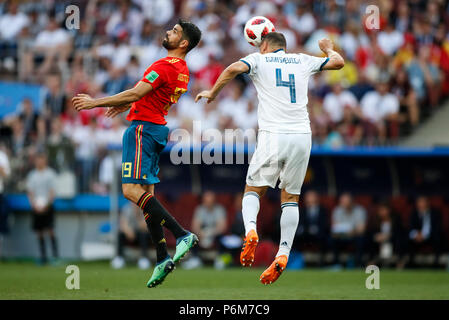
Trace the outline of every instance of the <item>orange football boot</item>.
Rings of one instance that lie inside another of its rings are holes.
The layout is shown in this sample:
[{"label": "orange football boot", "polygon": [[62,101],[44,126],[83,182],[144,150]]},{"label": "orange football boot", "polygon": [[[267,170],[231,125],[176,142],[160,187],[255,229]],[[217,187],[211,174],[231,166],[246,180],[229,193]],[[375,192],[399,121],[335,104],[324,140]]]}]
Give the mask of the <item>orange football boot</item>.
[{"label": "orange football boot", "polygon": [[256,231],[254,230],[250,230],[244,240],[241,252],[240,258],[240,262],[245,268],[246,266],[250,267],[254,261],[256,247],[257,247],[259,239]]},{"label": "orange football boot", "polygon": [[288,258],[286,255],[282,255],[275,258],[275,259],[269,267],[264,271],[260,277],[260,281],[265,285],[270,284],[276,281],[280,276],[287,266]]}]

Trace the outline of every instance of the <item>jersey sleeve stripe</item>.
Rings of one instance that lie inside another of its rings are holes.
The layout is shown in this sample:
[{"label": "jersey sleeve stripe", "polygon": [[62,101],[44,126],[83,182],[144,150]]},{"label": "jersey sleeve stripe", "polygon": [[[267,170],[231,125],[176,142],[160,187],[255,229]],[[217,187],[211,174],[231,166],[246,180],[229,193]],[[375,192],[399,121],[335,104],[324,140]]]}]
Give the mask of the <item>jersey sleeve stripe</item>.
[{"label": "jersey sleeve stripe", "polygon": [[245,73],[249,74],[251,70],[251,65],[249,63],[242,59],[239,60],[244,63],[248,66],[249,70]]},{"label": "jersey sleeve stripe", "polygon": [[326,58],[326,59],[321,65],[319,70],[322,71],[323,67],[326,65],[329,60],[329,57]]}]

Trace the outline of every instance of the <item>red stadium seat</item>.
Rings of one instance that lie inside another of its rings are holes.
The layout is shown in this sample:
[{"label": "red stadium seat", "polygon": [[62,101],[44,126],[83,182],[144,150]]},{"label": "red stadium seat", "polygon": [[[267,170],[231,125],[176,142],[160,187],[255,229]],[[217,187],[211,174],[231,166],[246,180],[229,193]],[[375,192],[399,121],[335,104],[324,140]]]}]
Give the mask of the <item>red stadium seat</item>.
[{"label": "red stadium seat", "polygon": [[180,224],[186,228],[190,228],[191,226],[193,215],[196,207],[200,205],[200,197],[196,195],[189,193],[184,193],[176,199],[173,209],[173,214]]},{"label": "red stadium seat", "polygon": [[155,193],[155,195],[158,200],[167,211],[171,213],[173,212],[173,203],[169,201],[165,194],[163,193]]},{"label": "red stadium seat", "polygon": [[216,194],[216,202],[224,207],[226,211],[227,219],[227,225],[228,231],[232,224],[234,217],[235,213],[234,204],[234,197],[232,194],[228,193],[218,193],[220,194]]},{"label": "red stadium seat", "polygon": [[441,211],[446,205],[442,196],[430,196],[429,199],[430,206],[435,209]]},{"label": "red stadium seat", "polygon": [[408,226],[409,222],[409,217],[413,210],[413,206],[410,203],[407,196],[403,195],[399,195],[401,196],[392,197],[391,200],[391,205],[394,212],[396,212],[400,216],[404,226]]},{"label": "red stadium seat", "polygon": [[354,196],[354,202],[366,208],[366,209],[370,209],[373,204],[373,199],[371,195],[356,195],[358,196]]},{"label": "red stadium seat", "polygon": [[337,204],[337,201],[335,196],[331,195],[320,195],[320,202],[322,206],[326,208],[329,213],[331,213]]}]

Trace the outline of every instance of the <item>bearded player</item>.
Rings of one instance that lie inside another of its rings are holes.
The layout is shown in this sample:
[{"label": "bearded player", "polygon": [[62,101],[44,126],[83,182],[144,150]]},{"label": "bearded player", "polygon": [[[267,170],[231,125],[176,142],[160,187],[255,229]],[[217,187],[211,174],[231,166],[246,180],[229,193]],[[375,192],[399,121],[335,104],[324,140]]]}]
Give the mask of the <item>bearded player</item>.
[{"label": "bearded player", "polygon": [[249,165],[244,196],[242,202],[242,211],[246,235],[239,262],[244,266],[250,266],[254,261],[255,250],[259,239],[256,230],[256,223],[260,205],[259,200],[265,193],[268,187],[274,188],[280,179],[282,216],[280,221],[281,235],[279,249],[273,262],[260,276],[260,281],[264,284],[270,284],[279,278],[286,266],[299,219],[298,202],[302,185],[307,169],[311,148],[311,130],[307,107],[308,80],[311,75],[323,70],[341,69],[344,65],[344,60],[333,48],[332,42],[328,39],[319,40],[319,47],[328,57],[316,57],[300,53],[286,53],[286,39],[281,33],[271,32],[264,37],[259,48],[259,52],[251,54],[227,67],[219,77],[211,90],[200,92],[195,99],[206,98],[208,103],[214,100],[223,87],[238,74],[247,73],[254,83],[258,96],[258,121],[259,129],[256,149]]},{"label": "bearded player", "polygon": [[[123,135],[122,172],[122,190],[125,197],[136,204],[141,208],[150,233],[156,248],[157,262],[152,275],[147,284],[148,287],[153,287],[163,282],[166,276],[174,269],[175,265],[198,241],[198,237],[194,234],[185,230],[166,210],[159,202],[154,195],[154,184],[161,182],[157,176],[159,170],[158,163],[160,154],[167,142],[168,134],[165,117],[172,104],[176,103],[181,95],[186,92],[189,80],[189,72],[185,60],[186,54],[196,46],[201,38],[201,32],[197,26],[190,22],[179,20],[172,30],[167,31],[162,44],[168,51],[167,56],[153,63],[145,72],[143,77],[133,88],[109,97],[94,99],[85,94],[80,94],[72,99],[74,108],[78,111],[100,107],[107,107],[106,116],[113,117],[130,109],[127,119],[132,123]],[[173,260],[168,254],[164,235],[163,226],[170,230],[176,238],[176,250]]]}]

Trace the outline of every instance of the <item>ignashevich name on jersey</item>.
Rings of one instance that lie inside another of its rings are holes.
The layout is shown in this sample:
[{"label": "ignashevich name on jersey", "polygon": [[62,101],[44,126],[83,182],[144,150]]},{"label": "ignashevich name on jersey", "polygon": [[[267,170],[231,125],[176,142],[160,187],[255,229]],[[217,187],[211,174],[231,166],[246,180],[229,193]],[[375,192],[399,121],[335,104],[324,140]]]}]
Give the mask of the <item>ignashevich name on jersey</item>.
[{"label": "ignashevich name on jersey", "polygon": [[258,96],[259,103],[258,108],[258,118],[259,130],[280,133],[310,133],[311,131],[309,118],[307,109],[308,97],[307,98],[309,77],[315,73],[320,71],[330,58],[324,57],[316,57],[305,54],[286,53],[282,48],[274,52],[265,54],[257,53],[251,54],[239,60],[248,65],[249,69],[248,74],[254,83]]}]

